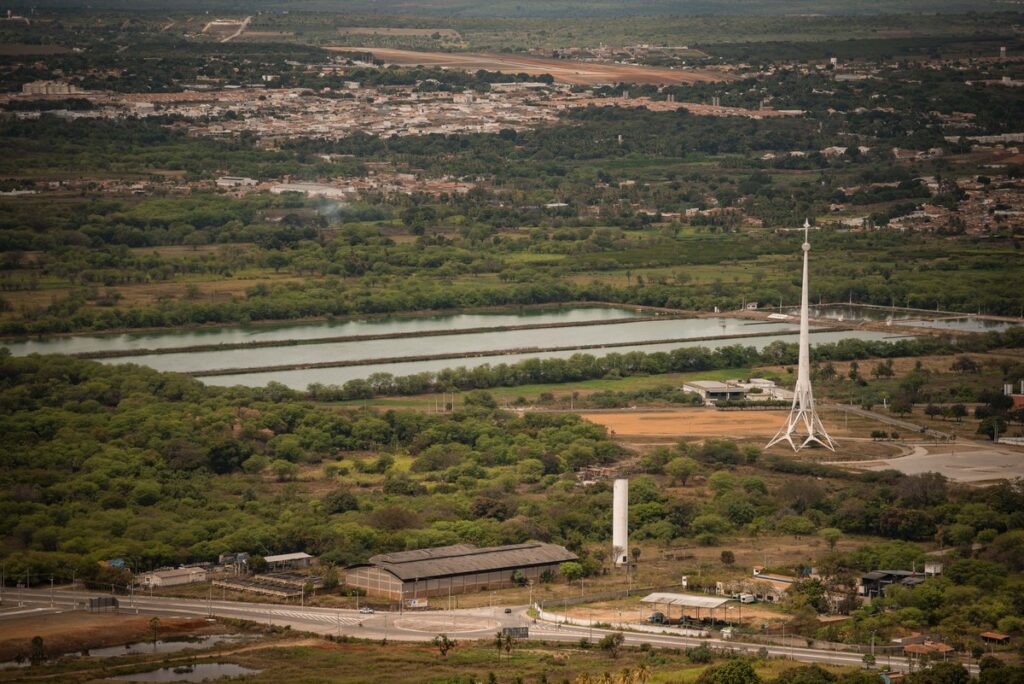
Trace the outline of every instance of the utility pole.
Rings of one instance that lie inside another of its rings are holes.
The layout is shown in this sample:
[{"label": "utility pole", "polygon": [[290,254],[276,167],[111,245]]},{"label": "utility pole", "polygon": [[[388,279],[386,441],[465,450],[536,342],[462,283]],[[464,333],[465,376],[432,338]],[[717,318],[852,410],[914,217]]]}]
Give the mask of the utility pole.
[{"label": "utility pole", "polygon": [[50,590],[50,608],[54,607],[54,577],[51,573],[50,581],[51,585]]}]

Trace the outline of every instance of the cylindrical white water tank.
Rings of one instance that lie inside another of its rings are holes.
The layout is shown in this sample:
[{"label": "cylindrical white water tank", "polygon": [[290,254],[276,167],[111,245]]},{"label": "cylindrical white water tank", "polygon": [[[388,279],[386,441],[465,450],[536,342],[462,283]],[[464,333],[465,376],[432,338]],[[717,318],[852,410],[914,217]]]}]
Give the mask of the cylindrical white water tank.
[{"label": "cylindrical white water tank", "polygon": [[615,479],[613,487],[613,519],[612,542],[612,554],[615,566],[621,566],[627,564],[629,555],[628,546],[628,479]]}]

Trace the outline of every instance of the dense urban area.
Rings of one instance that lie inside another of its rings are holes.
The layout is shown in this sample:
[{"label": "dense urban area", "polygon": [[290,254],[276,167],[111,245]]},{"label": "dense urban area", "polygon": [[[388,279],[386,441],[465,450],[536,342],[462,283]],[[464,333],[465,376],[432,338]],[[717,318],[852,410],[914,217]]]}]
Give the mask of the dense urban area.
[{"label": "dense urban area", "polygon": [[17,681],[500,682],[771,684],[1013,684],[1024,679],[1024,15],[1010,4],[879,2],[601,0],[250,2],[95,3],[88,8],[51,0],[0,7],[0,584],[0,683]]}]

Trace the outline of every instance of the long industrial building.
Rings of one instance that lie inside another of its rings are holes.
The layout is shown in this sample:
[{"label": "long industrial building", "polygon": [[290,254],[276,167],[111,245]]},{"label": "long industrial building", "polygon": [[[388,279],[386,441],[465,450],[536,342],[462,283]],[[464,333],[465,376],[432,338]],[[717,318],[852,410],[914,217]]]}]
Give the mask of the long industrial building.
[{"label": "long industrial building", "polygon": [[503,588],[515,585],[513,574],[519,570],[527,580],[538,581],[545,572],[557,575],[560,563],[578,560],[577,556],[561,546],[547,543],[527,543],[496,547],[480,548],[466,544],[377,555],[370,558],[368,563],[347,568],[345,585],[365,590],[368,595],[396,600],[411,599]]}]

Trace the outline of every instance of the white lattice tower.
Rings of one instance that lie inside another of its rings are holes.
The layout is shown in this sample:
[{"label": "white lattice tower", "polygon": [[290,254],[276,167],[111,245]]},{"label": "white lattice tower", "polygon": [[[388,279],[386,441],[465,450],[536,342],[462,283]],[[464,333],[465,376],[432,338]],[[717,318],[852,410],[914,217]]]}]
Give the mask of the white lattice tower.
[{"label": "white lattice tower", "polygon": [[786,440],[795,451],[813,444],[817,444],[835,452],[836,445],[825,429],[816,411],[810,379],[808,304],[808,257],[810,249],[809,238],[809,222],[805,220],[805,239],[802,245],[803,255],[803,270],[800,321],[798,371],[791,411],[785,423],[765,448]]}]

